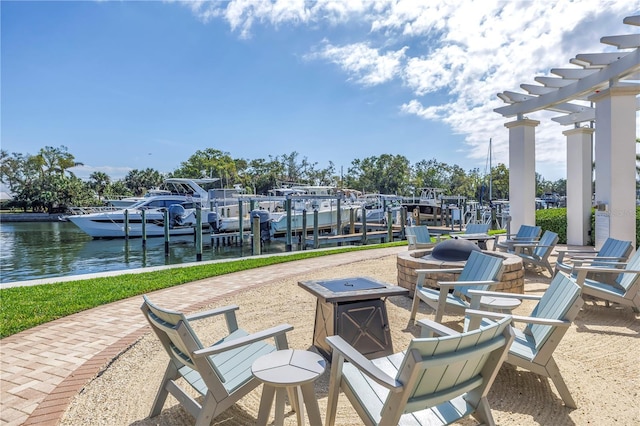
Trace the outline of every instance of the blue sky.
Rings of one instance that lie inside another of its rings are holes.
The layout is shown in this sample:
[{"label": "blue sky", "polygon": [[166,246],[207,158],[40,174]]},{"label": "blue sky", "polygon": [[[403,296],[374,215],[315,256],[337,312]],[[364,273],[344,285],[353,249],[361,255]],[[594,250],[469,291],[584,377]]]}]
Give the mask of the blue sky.
[{"label": "blue sky", "polygon": [[[504,105],[495,94],[506,90],[519,91],[520,83],[534,83],[534,76],[547,75],[552,67],[569,67],[569,60],[577,54],[614,50],[598,42],[602,36],[637,32],[622,23],[624,17],[640,13],[640,0],[622,1],[400,1],[235,1],[227,2],[85,1],[1,2],[1,146],[5,151],[35,154],[44,146],[65,146],[84,166],[74,170],[83,179],[100,170],[118,180],[131,169],[151,168],[170,173],[199,149],[212,148],[228,153],[234,158],[257,159],[297,152],[322,168],[332,162],[346,171],[353,159],[389,154],[406,156],[412,163],[431,159],[486,171],[489,138],[493,140],[493,162],[508,163],[506,120],[492,110]],[[565,138],[561,133],[568,128],[549,121],[550,113],[542,112],[528,116],[543,122],[536,130],[537,171],[550,181],[565,177]]]}]

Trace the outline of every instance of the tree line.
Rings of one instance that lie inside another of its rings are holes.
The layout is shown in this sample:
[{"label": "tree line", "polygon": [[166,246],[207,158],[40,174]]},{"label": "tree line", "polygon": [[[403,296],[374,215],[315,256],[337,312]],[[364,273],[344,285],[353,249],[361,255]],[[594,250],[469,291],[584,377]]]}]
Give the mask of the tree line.
[{"label": "tree line", "polygon": [[[444,195],[459,195],[472,199],[488,201],[490,180],[493,199],[508,199],[509,169],[501,163],[491,169],[489,176],[476,168],[466,171],[459,166],[446,164],[435,159],[421,160],[412,165],[405,156],[388,154],[353,160],[347,170],[337,171],[333,161],[324,169],[296,152],[259,159],[235,159],[228,153],[212,148],[197,151],[172,172],[165,174],[151,168],[131,170],[123,179],[113,180],[104,172],[93,172],[85,182],[76,176],[71,169],[81,165],[65,146],[56,147],[46,146],[35,155],[0,151],[0,182],[6,184],[14,197],[9,205],[25,210],[54,212],[61,211],[70,206],[99,206],[107,199],[128,196],[142,196],[147,190],[160,186],[164,179],[171,177],[194,178],[216,177],[221,179],[221,184],[228,187],[239,185],[251,193],[262,194],[284,182],[314,185],[322,185],[353,189],[368,193],[394,194],[404,196],[418,196],[422,187],[440,188]],[[563,196],[566,192],[566,179],[549,182],[536,173],[538,194],[553,192]]]}]

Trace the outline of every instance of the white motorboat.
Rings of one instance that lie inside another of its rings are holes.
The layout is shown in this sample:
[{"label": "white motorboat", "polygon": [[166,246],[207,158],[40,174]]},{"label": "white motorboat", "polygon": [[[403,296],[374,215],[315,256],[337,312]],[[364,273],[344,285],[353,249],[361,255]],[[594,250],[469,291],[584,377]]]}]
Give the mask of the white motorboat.
[{"label": "white motorboat", "polygon": [[[291,216],[291,228],[292,232],[302,232],[306,214],[306,225],[307,231],[313,230],[315,225],[315,214],[317,209],[317,226],[319,230],[335,230],[338,226],[338,212],[337,203],[327,200],[296,200],[292,203]],[[270,217],[272,235],[286,233],[287,229],[287,211],[281,211],[279,212],[271,212]],[[342,223],[346,223],[349,219],[349,211],[352,206],[342,205],[340,207],[341,212],[340,217]]]},{"label": "white motorboat", "polygon": [[437,216],[441,215],[441,196],[442,190],[437,188],[428,188],[421,188],[421,192],[419,198],[405,198],[402,204],[407,210],[415,222],[419,224],[428,221],[435,221]]},{"label": "white motorboat", "polygon": [[[400,223],[400,212],[402,209],[402,197],[396,195],[380,194],[365,194],[358,199],[362,208],[366,211],[366,223],[386,223],[387,219],[387,209],[391,209],[392,215],[392,223]],[[361,222],[362,220],[362,211],[358,211],[357,220]]]},{"label": "white motorboat", "polygon": [[[270,226],[272,235],[283,234],[287,232],[287,218],[288,214],[284,205],[284,201],[287,197],[291,198],[291,232],[301,232],[305,223],[305,214],[307,231],[313,230],[315,226],[322,231],[335,231],[343,223],[349,221],[349,211],[352,206],[345,203],[340,204],[340,224],[338,224],[338,198],[345,198],[332,187],[324,186],[307,186],[302,185],[286,188],[281,188],[270,191],[273,195],[282,199],[282,206],[270,213]],[[315,214],[317,210],[317,225],[315,221]]]},{"label": "white motorboat", "polygon": [[104,200],[105,206],[110,207],[116,208],[120,208],[120,209],[132,206],[132,205],[149,197],[161,195],[172,195],[171,191],[167,190],[159,189],[154,188],[149,190],[144,196],[140,197],[125,197],[108,199]]},{"label": "white motorboat", "polygon": [[214,232],[238,232],[240,228],[240,205],[242,205],[242,226],[244,230],[251,230],[251,220],[250,213],[251,209],[271,211],[275,211],[280,202],[271,198],[252,194],[246,194],[245,190],[238,185],[233,188],[223,188],[213,189],[209,191],[209,204],[210,210],[209,217],[209,222],[213,228]]},{"label": "white motorboat", "polygon": [[199,206],[203,209],[202,216],[203,225],[208,227],[207,218],[209,196],[206,187],[214,184],[220,179],[203,179],[169,178],[162,184],[172,195],[152,195],[126,208],[122,209],[84,214],[76,214],[68,216],[69,220],[93,238],[122,238],[126,236],[125,229],[125,211],[128,218],[128,236],[133,237],[142,237],[142,211],[145,210],[145,222],[146,236],[151,237],[164,236],[164,225],[165,211],[169,210],[169,235],[184,235],[193,234],[196,221],[196,207]]}]

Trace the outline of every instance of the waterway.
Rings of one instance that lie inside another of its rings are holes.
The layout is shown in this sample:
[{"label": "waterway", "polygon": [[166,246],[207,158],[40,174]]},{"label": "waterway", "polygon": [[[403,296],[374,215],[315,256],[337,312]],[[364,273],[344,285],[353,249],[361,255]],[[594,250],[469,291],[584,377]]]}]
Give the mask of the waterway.
[{"label": "waterway", "polygon": [[[146,250],[142,248],[142,239],[129,239],[95,240],[85,234],[70,222],[1,222],[0,227],[0,283],[8,283],[20,281],[68,276],[184,263],[196,261],[196,250],[193,236],[171,237],[168,255],[165,255],[164,238],[148,238]],[[250,243],[246,243],[242,246],[211,247],[208,243],[203,246],[202,261],[230,258],[238,258],[252,255]],[[262,253],[279,253],[285,251],[285,243],[280,241],[270,241],[263,246]],[[208,242],[206,234],[202,241]]]}]

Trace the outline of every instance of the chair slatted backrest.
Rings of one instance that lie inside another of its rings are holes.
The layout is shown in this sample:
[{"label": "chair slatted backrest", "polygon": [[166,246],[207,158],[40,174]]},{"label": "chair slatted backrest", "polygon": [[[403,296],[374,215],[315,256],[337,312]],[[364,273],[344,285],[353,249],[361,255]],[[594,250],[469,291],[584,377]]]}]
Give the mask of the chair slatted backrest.
[{"label": "chair slatted backrest", "polygon": [[[615,281],[617,285],[618,285],[627,292],[631,289],[634,284],[640,280],[640,273],[623,273],[619,274]],[[630,258],[625,266],[624,270],[640,270],[640,250],[637,250],[635,254]]]},{"label": "chair slatted backrest", "polygon": [[[502,258],[486,254],[479,251],[472,251],[457,281],[498,281],[501,277],[504,266]],[[483,290],[488,290],[490,286],[485,284],[484,286],[461,286],[456,288],[456,292],[466,296],[469,289]]]},{"label": "chair slatted backrest", "polygon": [[203,348],[202,344],[195,333],[191,328],[187,319],[182,313],[157,307],[145,296],[143,296],[146,312],[144,312],[152,327],[170,356],[175,360],[194,369],[196,368],[189,355],[190,352],[193,348],[188,347],[183,337],[179,334],[178,330],[182,324],[189,332],[189,336],[199,349]]},{"label": "chair slatted backrest", "polygon": [[516,235],[515,239],[526,240],[535,240],[540,236],[541,232],[541,227],[532,225],[521,225]]},{"label": "chair slatted backrest", "polygon": [[407,226],[406,231],[407,235],[414,235],[416,238],[416,243],[422,243],[422,244],[431,242],[431,237],[429,231],[427,227],[422,225],[416,225],[412,226]]},{"label": "chair slatted backrest", "polygon": [[[190,353],[205,348],[190,325],[188,320],[183,313],[169,310],[156,306],[143,294],[144,304],[146,311],[143,310],[154,331],[165,348],[169,356],[180,364],[186,365],[195,370],[199,370],[190,357]],[[211,357],[205,357],[208,363],[218,376],[220,381],[224,382],[225,378],[223,373],[213,361]]]},{"label": "chair slatted backrest", "polygon": [[554,247],[558,241],[559,238],[557,233],[547,230],[543,234],[533,252],[533,256],[539,259],[544,259],[549,256]]},{"label": "chair slatted backrest", "polygon": [[407,386],[407,392],[390,394],[381,413],[402,407],[404,413],[419,411],[427,407],[432,407],[475,389],[474,394],[476,399],[486,395],[513,339],[513,332],[510,326],[511,318],[507,317],[487,326],[457,335],[431,338],[419,338],[411,340],[397,375],[396,379]]},{"label": "chair slatted backrest", "polygon": [[485,224],[479,223],[481,224],[468,224],[465,229],[465,233],[468,234],[486,234],[489,230],[490,225],[489,224]]},{"label": "chair slatted backrest", "polygon": [[[563,273],[559,272],[555,276],[547,289],[532,312],[530,316],[548,319],[563,320],[573,321],[574,318],[568,318],[568,313],[577,300],[580,299],[581,289],[579,285]],[[533,338],[535,342],[535,347],[539,350],[545,343],[554,329],[554,326],[537,324],[528,324],[524,332],[530,334]]]},{"label": "chair slatted backrest", "polygon": [[600,267],[605,266],[609,266],[606,260],[600,262],[596,261],[598,257],[619,258],[620,263],[627,259],[632,249],[631,241],[620,240],[609,237],[605,241],[596,255],[594,261],[590,265]]}]

